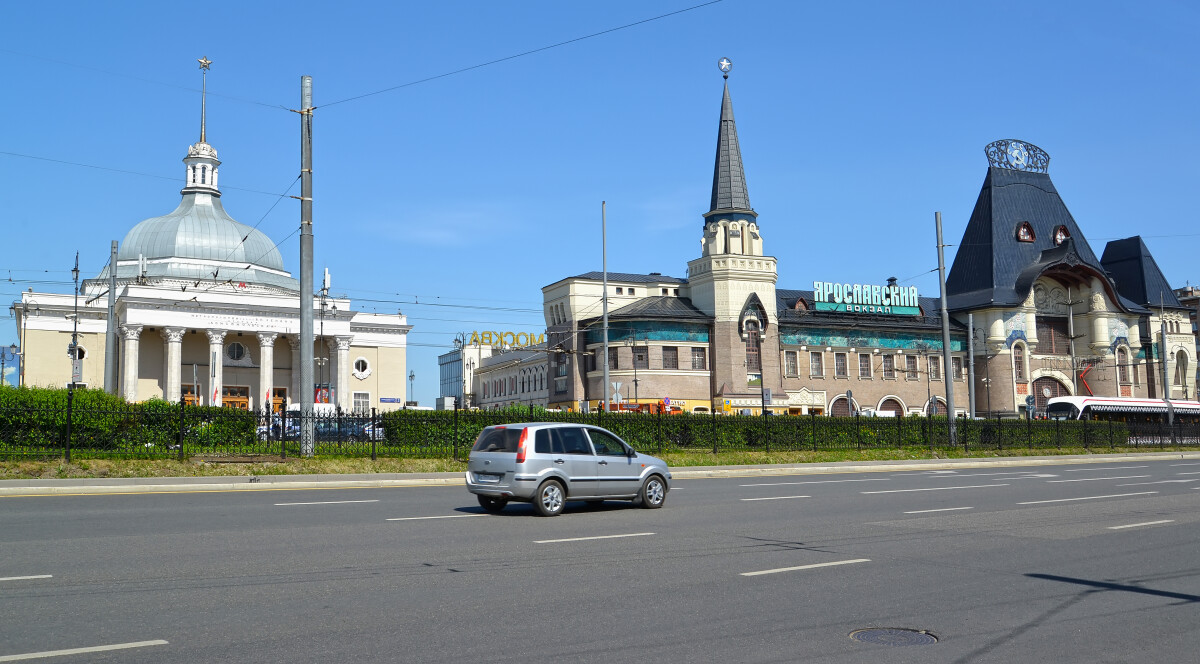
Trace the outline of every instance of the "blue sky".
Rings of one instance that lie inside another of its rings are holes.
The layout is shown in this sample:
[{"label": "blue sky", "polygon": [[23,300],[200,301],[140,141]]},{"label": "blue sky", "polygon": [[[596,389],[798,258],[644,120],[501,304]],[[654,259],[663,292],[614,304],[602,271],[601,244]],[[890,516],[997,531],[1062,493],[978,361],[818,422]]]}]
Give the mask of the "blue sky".
[{"label": "blue sky", "polygon": [[[1141,233],[1172,284],[1199,281],[1194,198],[1200,140],[1196,119],[1200,5],[1184,2],[803,2],[728,0],[545,51],[413,85],[406,84],[686,8],[702,0],[571,2],[448,2],[9,3],[1,29],[0,202],[6,249],[0,262],[0,297],[11,303],[24,288],[66,292],[76,249],[85,275],[95,276],[107,260],[109,243],[144,218],[166,214],[177,205],[185,148],[199,138],[199,56],[210,57],[208,137],[223,161],[221,179],[226,210],[279,242],[288,268],[298,275],[298,203],[277,198],[296,180],[300,164],[298,107],[300,75],[314,76],[314,221],[317,271],[329,267],[335,292],[355,299],[359,310],[404,311],[413,326],[409,359],[419,400],[429,405],[438,392],[436,358],[459,332],[489,329],[542,330],[541,286],[600,267],[600,201],[608,200],[609,270],[684,276],[686,262],[699,254],[701,216],[708,206],[721,93],[720,56],[735,62],[730,84],[750,193],[769,253],[779,258],[781,288],[808,288],[815,279],[879,284],[891,275],[936,296],[933,211],[943,211],[946,242],[958,242],[985,175],[984,144],[1003,137],[1028,140],[1051,154],[1050,175],[1097,254],[1107,240]],[[10,317],[0,330],[4,346],[18,338]]]}]

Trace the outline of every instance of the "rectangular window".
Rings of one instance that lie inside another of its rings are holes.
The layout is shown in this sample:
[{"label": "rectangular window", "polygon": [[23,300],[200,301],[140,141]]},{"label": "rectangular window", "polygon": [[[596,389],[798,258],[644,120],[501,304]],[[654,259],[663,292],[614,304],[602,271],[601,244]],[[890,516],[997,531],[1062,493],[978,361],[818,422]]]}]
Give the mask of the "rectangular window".
[{"label": "rectangular window", "polygon": [[1024,346],[1017,344],[1012,347],[1012,349],[1014,372],[1014,376],[1017,381],[1024,381],[1025,376],[1024,369]]},{"label": "rectangular window", "polygon": [[798,359],[796,351],[785,351],[785,372],[787,377],[798,377]]},{"label": "rectangular window", "polygon": [[692,348],[691,355],[691,366],[693,370],[703,370],[707,369],[706,354],[706,348]]},{"label": "rectangular window", "polygon": [[907,380],[918,380],[918,366],[917,357],[914,355],[907,355],[905,358],[905,374]]},{"label": "rectangular window", "polygon": [[963,358],[959,357],[952,357],[952,362],[953,380],[960,381],[964,380],[963,365]]},{"label": "rectangular window", "polygon": [[623,287],[616,287],[616,294],[618,295],[622,295],[623,293]]},{"label": "rectangular window", "polygon": [[590,353],[586,355],[587,361],[587,371],[592,372],[597,370],[597,362],[596,353],[598,352],[598,348],[597,350]]},{"label": "rectangular window", "polygon": [[895,356],[890,354],[882,356],[883,379],[896,379],[895,368]]},{"label": "rectangular window", "polygon": [[555,378],[554,381],[555,390],[556,394],[562,394],[567,392],[567,378]]},{"label": "rectangular window", "polygon": [[835,376],[839,378],[844,378],[848,377],[848,359],[846,353],[835,353]]},{"label": "rectangular window", "polygon": [[635,346],[633,349],[633,365],[635,369],[649,369],[648,354],[648,348],[644,346],[639,347]]},{"label": "rectangular window", "polygon": [[608,362],[610,370],[614,370],[618,369],[618,358],[617,349],[609,347],[609,351]]},{"label": "rectangular window", "polygon": [[663,347],[663,369],[678,369],[678,347]]},{"label": "rectangular window", "polygon": [[942,358],[938,356],[929,356],[929,366],[928,368],[930,380],[941,381],[941,364]]},{"label": "rectangular window", "polygon": [[871,378],[871,354],[859,354],[858,359],[859,367],[858,369],[860,378]]},{"label": "rectangular window", "polygon": [[1036,316],[1036,328],[1038,337],[1037,354],[1065,355],[1069,353],[1068,321],[1066,317]]},{"label": "rectangular window", "polygon": [[823,366],[823,354],[819,352],[810,352],[810,377],[823,377],[824,373]]},{"label": "rectangular window", "polygon": [[359,413],[370,412],[370,392],[353,392],[353,411]]}]

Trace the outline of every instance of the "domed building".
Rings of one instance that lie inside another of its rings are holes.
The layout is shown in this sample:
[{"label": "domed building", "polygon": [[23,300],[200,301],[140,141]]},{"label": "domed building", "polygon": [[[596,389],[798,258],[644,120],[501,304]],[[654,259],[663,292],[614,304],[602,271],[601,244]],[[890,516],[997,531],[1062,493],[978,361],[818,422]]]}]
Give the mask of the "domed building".
[{"label": "domed building", "polygon": [[[78,304],[78,370],[68,358],[76,303],[74,295],[26,292],[13,306],[24,359],[19,380],[24,385],[63,387],[74,379],[77,386],[104,387],[134,403],[154,398],[257,410],[267,407],[277,410],[299,402],[302,391],[314,390],[315,402],[334,403],[346,411],[398,408],[405,396],[407,323],[404,315],[355,312],[349,298],[330,296],[328,271],[313,304],[314,385],[300,385],[299,282],[286,270],[278,246],[265,233],[237,221],[221,205],[218,151],[207,142],[202,109],[200,140],[187,149],[181,202],[173,212],[137,223],[112,250],[116,256],[95,279],[82,281]],[[110,323],[109,290],[116,294]],[[110,270],[115,263],[115,290]]]}]

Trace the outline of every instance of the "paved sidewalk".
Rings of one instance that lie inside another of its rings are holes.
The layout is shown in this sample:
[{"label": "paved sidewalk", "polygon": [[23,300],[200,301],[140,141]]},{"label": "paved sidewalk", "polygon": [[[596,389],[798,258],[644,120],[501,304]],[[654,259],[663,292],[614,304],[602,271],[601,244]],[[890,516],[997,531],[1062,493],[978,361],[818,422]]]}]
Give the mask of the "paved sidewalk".
[{"label": "paved sidewalk", "polygon": [[[390,487],[461,486],[465,484],[463,472],[445,473],[411,473],[276,475],[185,477],[43,479],[0,480],[0,497],[97,494],[162,493],[327,489]],[[707,478],[806,475],[870,472],[891,472],[945,470],[993,467],[1020,467],[1161,460],[1200,459],[1200,452],[1172,452],[1168,453],[1068,455],[1058,456],[839,462],[823,464],[790,464],[743,466],[709,466],[672,468],[673,479],[679,480]]]}]

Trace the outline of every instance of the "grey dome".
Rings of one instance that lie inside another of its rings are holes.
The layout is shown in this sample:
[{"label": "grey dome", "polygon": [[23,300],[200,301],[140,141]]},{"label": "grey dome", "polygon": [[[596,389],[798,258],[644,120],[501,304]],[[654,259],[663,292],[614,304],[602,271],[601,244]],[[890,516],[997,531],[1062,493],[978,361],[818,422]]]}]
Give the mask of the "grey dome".
[{"label": "grey dome", "polygon": [[[284,269],[282,255],[267,235],[235,220],[225,212],[218,196],[205,193],[194,193],[185,191],[181,203],[169,214],[144,220],[131,229],[120,244],[118,255],[118,277],[133,277],[139,273],[138,259],[143,258],[148,261],[146,275],[152,277],[216,280],[232,279],[236,281],[297,289],[298,283]],[[107,276],[106,268],[101,276]]]}]

